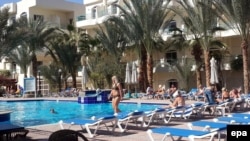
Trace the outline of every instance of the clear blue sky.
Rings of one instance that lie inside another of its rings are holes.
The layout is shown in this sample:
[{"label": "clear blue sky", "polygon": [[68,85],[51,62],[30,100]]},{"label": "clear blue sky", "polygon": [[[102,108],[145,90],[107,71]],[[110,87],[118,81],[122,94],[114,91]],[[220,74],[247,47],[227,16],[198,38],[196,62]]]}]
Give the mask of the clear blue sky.
[{"label": "clear blue sky", "polygon": [[[1,6],[6,3],[17,2],[22,0],[0,0],[0,6]],[[78,3],[82,3],[84,1],[82,0],[66,0],[64,1],[69,1]]]}]

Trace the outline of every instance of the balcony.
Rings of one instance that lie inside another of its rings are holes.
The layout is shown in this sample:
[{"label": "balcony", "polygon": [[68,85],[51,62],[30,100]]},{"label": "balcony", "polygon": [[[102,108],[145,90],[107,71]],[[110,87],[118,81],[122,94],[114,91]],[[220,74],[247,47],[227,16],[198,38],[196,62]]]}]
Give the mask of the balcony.
[{"label": "balcony", "polygon": [[[194,72],[197,67],[193,58],[187,58],[183,57],[181,58],[168,60],[165,58],[163,58],[159,60],[154,60],[154,69],[153,71],[154,73],[159,72],[173,72],[175,71],[173,67],[176,63],[177,64],[181,66],[189,67],[189,70]],[[224,57],[223,58],[220,63],[220,70],[225,71],[227,71],[232,70],[231,65],[231,61],[239,58],[236,57],[238,56],[233,56],[234,55],[230,56]],[[200,70],[202,71],[205,69],[203,68]]]},{"label": "balcony", "polygon": [[119,13],[116,7],[110,6],[107,8],[103,6],[100,6],[90,9],[87,10],[91,10],[91,13],[87,13],[86,15],[82,15],[78,17],[77,17],[76,21],[77,21],[76,25],[78,26],[76,27],[81,27],[96,26],[94,25],[102,23],[111,15],[117,15]]}]

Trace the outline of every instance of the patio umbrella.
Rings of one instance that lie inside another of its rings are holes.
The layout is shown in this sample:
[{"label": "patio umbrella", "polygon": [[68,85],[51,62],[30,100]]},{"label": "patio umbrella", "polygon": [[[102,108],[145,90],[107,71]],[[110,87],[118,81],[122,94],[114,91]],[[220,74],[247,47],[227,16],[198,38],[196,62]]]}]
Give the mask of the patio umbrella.
[{"label": "patio umbrella", "polygon": [[127,63],[126,66],[125,80],[125,83],[129,84],[128,85],[128,93],[130,91],[129,86],[129,85],[131,82],[131,75],[129,65],[129,63]]},{"label": "patio umbrella", "polygon": [[210,61],[211,74],[210,78],[210,82],[211,84],[215,84],[219,82],[218,79],[217,65],[216,62],[217,62],[214,58],[213,56]]},{"label": "patio umbrella", "polygon": [[131,82],[134,84],[138,83],[137,82],[137,70],[135,62],[133,62],[132,69],[132,75]]},{"label": "patio umbrella", "polygon": [[86,66],[83,66],[82,71],[82,88],[83,86],[85,90],[86,88],[86,84],[88,80],[88,74],[87,76]]},{"label": "patio umbrella", "polygon": [[[132,72],[131,83],[134,84],[135,84],[138,82],[137,79],[137,70],[135,62],[133,62],[132,67]],[[135,94],[136,92],[137,94],[136,90],[136,85],[135,86]],[[137,97],[139,96],[136,94],[136,98]]]}]

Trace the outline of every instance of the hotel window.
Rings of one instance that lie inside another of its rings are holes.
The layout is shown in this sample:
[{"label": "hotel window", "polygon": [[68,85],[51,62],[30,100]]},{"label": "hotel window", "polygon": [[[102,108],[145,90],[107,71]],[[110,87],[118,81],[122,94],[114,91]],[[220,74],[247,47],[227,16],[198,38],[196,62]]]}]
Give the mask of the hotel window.
[{"label": "hotel window", "polygon": [[171,65],[174,64],[177,60],[177,52],[175,50],[171,50],[169,51],[165,54],[166,61]]},{"label": "hotel window", "polygon": [[95,19],[96,17],[96,8],[95,6],[92,10],[92,19]]},{"label": "hotel window", "polygon": [[73,19],[71,19],[73,18],[69,19],[69,22],[72,26],[73,24]]},{"label": "hotel window", "polygon": [[39,20],[43,21],[44,19],[43,15],[34,15],[34,20],[37,21],[35,20]]},{"label": "hotel window", "polygon": [[166,26],[164,32],[167,32],[168,34],[175,30],[177,28],[176,21],[174,20],[170,21]]},{"label": "hotel window", "polygon": [[116,14],[117,12],[117,7],[113,5],[111,5],[111,14]]},{"label": "hotel window", "polygon": [[22,12],[20,15],[20,17],[28,18],[27,17],[27,13],[26,12]]}]

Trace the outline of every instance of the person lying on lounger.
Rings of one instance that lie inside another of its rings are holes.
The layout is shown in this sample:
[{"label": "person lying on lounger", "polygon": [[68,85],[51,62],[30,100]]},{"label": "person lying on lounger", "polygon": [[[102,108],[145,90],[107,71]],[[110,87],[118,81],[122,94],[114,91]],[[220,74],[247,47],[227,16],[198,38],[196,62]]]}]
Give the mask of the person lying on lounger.
[{"label": "person lying on lounger", "polygon": [[182,97],[181,92],[178,91],[178,94],[172,104],[168,105],[162,108],[175,108],[181,106],[185,106],[185,99]]}]

